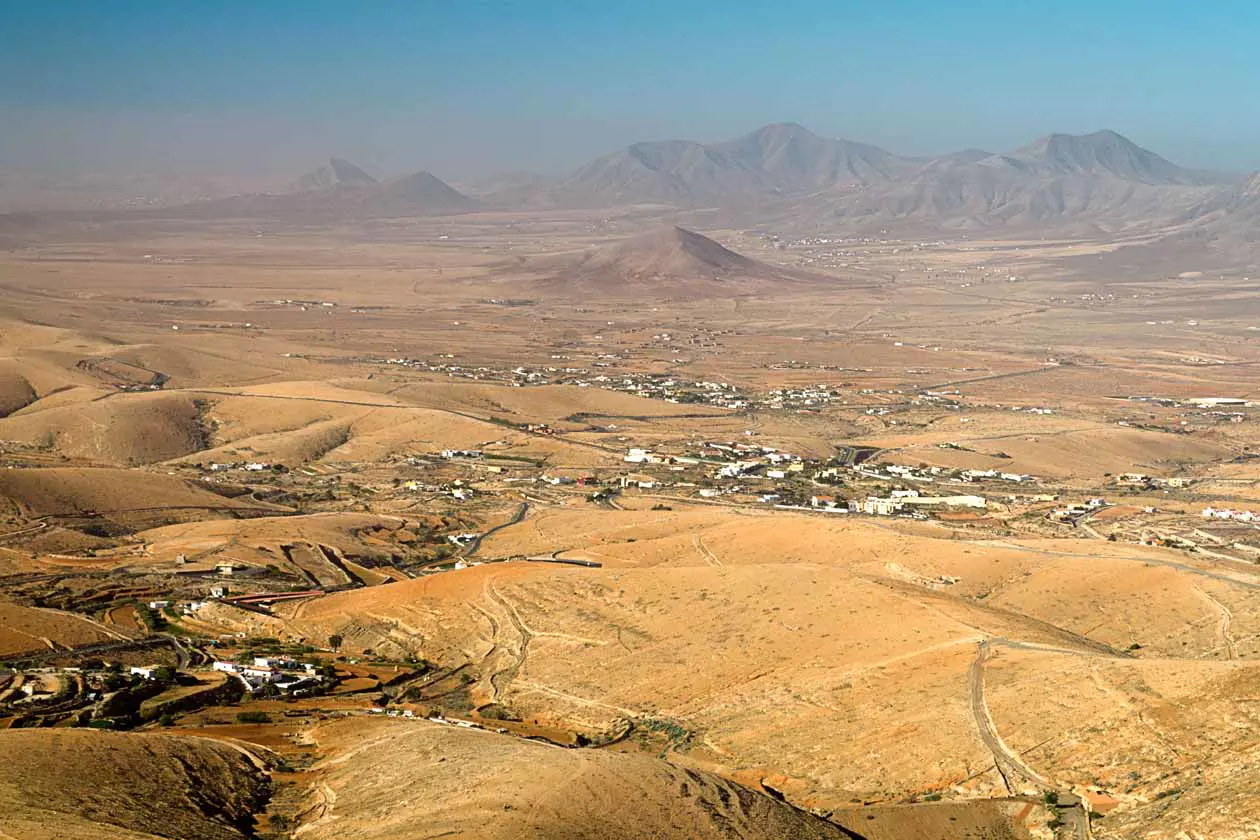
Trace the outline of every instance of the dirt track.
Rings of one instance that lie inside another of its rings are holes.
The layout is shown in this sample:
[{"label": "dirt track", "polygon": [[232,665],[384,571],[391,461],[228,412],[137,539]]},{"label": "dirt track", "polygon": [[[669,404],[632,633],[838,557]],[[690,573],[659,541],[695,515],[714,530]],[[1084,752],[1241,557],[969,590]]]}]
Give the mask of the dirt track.
[{"label": "dirt track", "polygon": [[[1036,771],[1003,741],[990,714],[985,697],[984,678],[985,664],[990,655],[990,642],[984,639],[977,646],[977,653],[969,674],[969,692],[971,709],[980,737],[993,756],[996,769],[1011,794],[1055,795],[1063,804],[1079,800],[1071,791],[1061,792],[1053,782]],[[1064,824],[1062,830],[1077,840],[1090,840],[1091,834],[1089,818],[1084,804],[1066,805],[1058,810]]]}]

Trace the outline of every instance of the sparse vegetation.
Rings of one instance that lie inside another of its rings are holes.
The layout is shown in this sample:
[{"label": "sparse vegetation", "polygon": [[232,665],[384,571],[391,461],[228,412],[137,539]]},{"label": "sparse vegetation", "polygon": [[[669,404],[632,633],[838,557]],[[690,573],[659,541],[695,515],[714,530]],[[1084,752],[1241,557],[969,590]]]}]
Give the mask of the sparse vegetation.
[{"label": "sparse vegetation", "polygon": [[[1195,393],[1255,394],[1255,259],[1224,260],[1219,227],[1253,190],[1154,162],[1116,138],[1057,140],[998,156],[927,161],[861,151],[779,125],[732,145],[642,147],[597,166],[600,202],[549,205],[592,169],[506,208],[490,194],[459,216],[410,215],[398,182],[303,190],[301,212],[286,217],[287,192],[253,199],[252,213],[203,225],[149,203],[123,220],[49,213],[30,242],[3,232],[0,328],[0,722],[7,737],[89,735],[102,744],[167,743],[140,753],[166,774],[140,787],[189,822],[153,823],[174,836],[287,836],[295,813],[349,836],[476,792],[488,826],[509,794],[513,831],[551,836],[528,821],[556,812],[595,836],[606,818],[671,836],[696,823],[819,838],[835,827],[788,806],[853,812],[854,832],[893,836],[903,814],[959,823],[936,833],[998,837],[1015,808],[1060,830],[1081,815],[1052,792],[1008,810],[993,755],[1006,746],[1039,777],[1086,789],[1115,837],[1162,831],[1228,834],[1214,810],[1260,811],[1246,774],[1260,759],[1248,711],[1256,685],[1255,522],[1202,508],[1257,509],[1256,405],[1188,403]],[[234,723],[217,734],[258,741],[273,769],[269,820],[261,819],[264,775],[194,731]],[[289,657],[327,679],[315,687],[287,663],[274,675],[254,657]],[[321,822],[316,779],[336,792],[335,822]],[[738,215],[715,184],[738,175]],[[533,735],[583,749],[545,749],[518,739]],[[366,219],[384,191],[390,219]],[[448,725],[404,719],[406,713],[446,715]],[[707,234],[674,228],[677,218],[705,225]],[[191,703],[185,692],[230,687]],[[98,813],[75,801],[58,814]],[[1158,207],[1175,205],[1175,233]]]}]

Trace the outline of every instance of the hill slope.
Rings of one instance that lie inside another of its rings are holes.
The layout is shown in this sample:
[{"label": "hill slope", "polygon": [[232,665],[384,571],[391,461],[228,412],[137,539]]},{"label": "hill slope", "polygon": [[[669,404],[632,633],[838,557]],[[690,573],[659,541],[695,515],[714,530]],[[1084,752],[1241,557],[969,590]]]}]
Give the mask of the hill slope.
[{"label": "hill slope", "polygon": [[509,737],[433,724],[388,721],[349,721],[322,727],[315,733],[320,744],[349,753],[327,763],[327,785],[336,793],[322,819],[302,827],[304,836],[317,840],[340,838],[407,840],[440,836],[494,840],[543,837],[552,840],[643,840],[672,837],[712,840],[815,840],[852,837],[838,826],[721,778],[645,757],[589,750],[562,750]]},{"label": "hill slope", "polygon": [[115,399],[62,406],[0,418],[0,440],[20,442],[32,447],[45,447],[62,455],[121,465],[147,464],[167,460],[195,452],[206,446],[197,402],[189,395],[174,393],[119,394]]},{"label": "hill slope", "polygon": [[75,729],[71,730],[15,730],[0,732],[0,835],[35,840],[92,840],[110,838],[133,840],[161,837],[195,837],[204,840],[236,840],[253,835],[253,813],[260,809],[265,799],[267,779],[239,750],[207,739],[136,733],[120,734]]}]

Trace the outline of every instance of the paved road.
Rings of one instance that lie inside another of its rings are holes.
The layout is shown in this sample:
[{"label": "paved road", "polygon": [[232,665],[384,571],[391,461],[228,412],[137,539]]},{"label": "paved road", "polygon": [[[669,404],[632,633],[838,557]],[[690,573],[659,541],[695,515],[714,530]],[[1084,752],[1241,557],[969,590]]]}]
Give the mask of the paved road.
[{"label": "paved road", "polygon": [[529,508],[529,502],[522,502],[518,509],[511,519],[486,531],[475,538],[469,543],[464,553],[464,557],[470,557],[476,554],[479,550],[484,539],[501,530],[511,526],[517,524],[525,518]]}]

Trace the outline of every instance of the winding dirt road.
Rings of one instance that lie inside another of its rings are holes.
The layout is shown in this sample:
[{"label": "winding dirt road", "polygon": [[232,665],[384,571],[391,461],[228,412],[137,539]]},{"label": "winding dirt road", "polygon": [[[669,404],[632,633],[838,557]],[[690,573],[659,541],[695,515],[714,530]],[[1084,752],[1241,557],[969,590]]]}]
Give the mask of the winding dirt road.
[{"label": "winding dirt road", "polygon": [[1050,780],[1038,773],[1002,740],[987,705],[984,682],[984,669],[991,652],[990,642],[982,639],[977,646],[977,655],[971,666],[969,676],[970,706],[982,741],[992,754],[997,769],[1009,792],[1014,795],[1033,793],[1042,796],[1053,793],[1061,804],[1057,811],[1062,822],[1059,836],[1081,840],[1093,840],[1086,804],[1070,791],[1062,791]]}]

